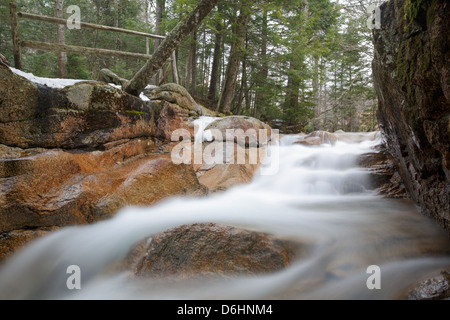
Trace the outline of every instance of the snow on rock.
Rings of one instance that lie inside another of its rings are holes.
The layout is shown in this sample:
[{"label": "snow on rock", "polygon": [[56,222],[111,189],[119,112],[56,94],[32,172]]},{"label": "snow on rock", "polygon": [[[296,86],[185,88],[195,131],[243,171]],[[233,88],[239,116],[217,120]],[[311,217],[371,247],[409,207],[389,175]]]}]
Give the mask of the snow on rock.
[{"label": "snow on rock", "polygon": [[64,88],[64,87],[73,85],[79,82],[86,81],[84,80],[63,79],[53,78],[48,78],[38,77],[34,75],[31,73],[27,73],[17,69],[10,67],[11,71],[12,71],[16,74],[21,76],[35,83],[43,85],[54,88]]},{"label": "snow on rock", "polygon": [[199,126],[197,132],[195,136],[195,143],[201,143],[204,141],[212,141],[212,134],[210,130],[205,131],[205,128],[210,124],[219,118],[215,117],[203,116],[193,121],[193,122],[195,126]]},{"label": "snow on rock", "polygon": [[[40,77],[36,76],[31,73],[27,73],[17,69],[10,67],[11,71],[18,75],[23,77],[35,83],[49,87],[59,89],[65,88],[65,87],[74,85],[80,82],[88,81],[89,80],[71,79],[50,78]],[[140,95],[141,100],[145,101],[149,101],[151,100],[142,93]],[[122,86],[109,83],[109,85],[118,89],[122,91]],[[146,87],[150,89],[150,85]]]},{"label": "snow on rock", "polygon": [[139,97],[140,97],[141,100],[146,101],[150,101],[150,99],[142,92]]}]

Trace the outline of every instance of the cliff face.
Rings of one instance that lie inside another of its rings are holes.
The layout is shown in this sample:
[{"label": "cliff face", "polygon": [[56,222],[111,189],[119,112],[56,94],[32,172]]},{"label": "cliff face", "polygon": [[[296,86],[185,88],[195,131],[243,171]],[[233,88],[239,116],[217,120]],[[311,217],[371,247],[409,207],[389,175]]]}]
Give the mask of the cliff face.
[{"label": "cliff face", "polygon": [[450,52],[449,48],[450,30],[450,3],[446,0],[391,0],[381,6],[381,29],[374,31],[375,57],[373,63],[373,74],[379,102],[378,120],[386,136],[389,151],[396,160],[399,171],[412,198],[421,206],[423,213],[433,217],[450,233],[450,76]]}]

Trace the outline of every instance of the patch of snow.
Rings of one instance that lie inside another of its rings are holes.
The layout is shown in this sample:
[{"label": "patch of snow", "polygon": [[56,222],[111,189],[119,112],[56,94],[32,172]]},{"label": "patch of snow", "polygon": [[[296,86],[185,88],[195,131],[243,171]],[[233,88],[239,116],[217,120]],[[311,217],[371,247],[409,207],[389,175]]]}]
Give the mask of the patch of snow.
[{"label": "patch of snow", "polygon": [[195,136],[194,142],[197,143],[201,143],[204,141],[211,141],[213,140],[211,131],[207,130],[205,132],[205,128],[210,124],[216,120],[221,118],[215,117],[202,116],[197,119],[193,121],[194,126],[197,128],[198,125],[198,129]]},{"label": "patch of snow", "polygon": [[86,81],[86,80],[61,79],[55,78],[48,78],[38,77],[34,75],[31,73],[27,73],[17,69],[10,67],[11,71],[12,71],[16,74],[21,76],[35,83],[47,86],[53,88],[60,88],[58,89],[64,88],[64,87],[73,85],[79,82]]},{"label": "patch of snow", "polygon": [[[71,79],[49,78],[40,77],[36,76],[31,73],[27,73],[17,69],[10,67],[11,71],[18,75],[23,77],[35,83],[46,86],[52,88],[61,89],[70,86],[74,85],[80,82],[88,81],[90,80]],[[151,100],[142,93],[139,96],[142,101],[149,101]],[[110,83],[109,85],[122,91],[122,86]],[[154,86],[148,85],[146,89]]]},{"label": "patch of snow", "polygon": [[112,83],[109,83],[109,85],[116,88],[120,90],[122,90],[122,86],[121,85],[117,85]]},{"label": "patch of snow", "polygon": [[142,92],[139,97],[140,97],[141,100],[146,101],[150,101],[150,99]]}]

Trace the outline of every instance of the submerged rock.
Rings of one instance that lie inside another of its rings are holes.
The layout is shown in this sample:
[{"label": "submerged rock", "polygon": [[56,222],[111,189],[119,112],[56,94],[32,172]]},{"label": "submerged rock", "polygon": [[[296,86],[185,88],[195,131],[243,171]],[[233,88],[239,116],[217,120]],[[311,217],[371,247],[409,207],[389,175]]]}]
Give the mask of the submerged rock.
[{"label": "submerged rock", "polygon": [[371,132],[367,133],[361,132],[358,133],[354,132],[346,132],[339,130],[333,133],[328,132],[318,130],[320,131],[315,131],[301,139],[293,143],[307,146],[330,145],[335,145],[338,141],[348,143],[360,143],[364,141],[375,141],[379,136],[380,132]]},{"label": "submerged rock", "polygon": [[433,277],[425,280],[421,282],[413,289],[409,293],[407,298],[410,300],[446,300],[450,299],[450,271],[443,271],[438,275]]},{"label": "submerged rock", "polygon": [[376,152],[359,155],[357,163],[359,167],[366,168],[370,173],[370,189],[378,189],[378,192],[385,197],[390,198],[409,198],[406,189],[400,176],[394,160],[387,152],[384,148]]},{"label": "submerged rock", "polygon": [[58,229],[56,226],[52,228],[35,230],[17,230],[5,233],[0,233],[0,264],[1,264],[14,254],[17,250],[25,246],[38,238],[42,237]]},{"label": "submerged rock", "polygon": [[338,140],[337,136],[335,134],[324,131],[314,131],[314,132],[295,142],[295,144],[298,144],[308,146],[316,146],[325,144],[334,145]]},{"label": "submerged rock", "polygon": [[212,223],[201,223],[182,226],[165,231],[141,242],[130,252],[126,261],[128,267],[132,269],[137,276],[144,277],[169,277],[188,278],[196,276],[220,276],[252,275],[273,272],[286,268],[303,250],[302,246],[293,242],[277,238],[268,234],[245,229]]},{"label": "submerged rock", "polygon": [[378,131],[365,133],[359,132],[358,133],[354,132],[345,132],[341,130],[339,131],[334,132],[334,134],[337,138],[338,141],[349,143],[360,143],[364,141],[375,141],[378,137],[382,133]]}]

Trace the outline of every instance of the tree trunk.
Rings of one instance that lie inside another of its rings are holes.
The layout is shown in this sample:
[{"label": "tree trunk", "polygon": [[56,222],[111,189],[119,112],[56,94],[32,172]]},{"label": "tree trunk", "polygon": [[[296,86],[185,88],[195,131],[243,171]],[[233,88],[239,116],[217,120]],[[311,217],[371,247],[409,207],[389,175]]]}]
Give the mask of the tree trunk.
[{"label": "tree trunk", "polygon": [[[146,0],[145,3],[145,16],[146,30],[147,28],[146,32],[150,32],[149,31],[149,11],[150,0]],[[146,38],[146,54],[149,55],[150,53],[150,40],[147,36]]]},{"label": "tree trunk", "polygon": [[291,56],[290,60],[289,69],[287,89],[285,102],[287,110],[287,113],[289,117],[288,122],[291,125],[297,124],[297,113],[299,105],[299,100],[300,82],[296,73],[297,73],[298,69],[295,62],[296,57]]},{"label": "tree trunk", "polygon": [[[192,77],[191,73],[192,71],[191,62],[192,64],[191,51],[190,49],[186,59],[186,63],[185,82],[184,87],[188,90],[189,90]],[[192,39],[191,40],[192,42]]]},{"label": "tree trunk", "polygon": [[314,95],[313,101],[315,104],[314,111],[314,115],[315,119],[313,121],[313,126],[314,130],[319,130],[319,122],[316,118],[320,111],[319,99],[320,83],[319,58],[316,54],[313,57],[313,70],[312,81],[313,97]]},{"label": "tree trunk", "polygon": [[197,34],[194,30],[191,34],[189,48],[189,53],[187,57],[186,66],[186,75],[185,88],[193,95],[195,94],[196,72],[197,72],[196,57],[196,53],[197,47],[196,43],[197,39]]},{"label": "tree trunk", "polygon": [[[161,35],[163,34],[162,27],[162,20],[165,9],[165,0],[157,0],[156,3],[156,13],[155,30],[155,34],[157,35]],[[161,73],[159,74],[157,73],[153,79],[153,83],[154,85],[158,85],[160,81],[159,80]],[[159,39],[155,39],[154,42],[154,52],[157,52],[156,51],[159,46],[161,42],[161,40]]]},{"label": "tree trunk", "polygon": [[233,36],[234,40],[232,43],[230,55],[226,73],[224,86],[222,92],[217,108],[219,112],[226,113],[230,111],[232,104],[240,63],[245,51],[245,39],[247,31],[247,28],[251,12],[251,5],[247,0],[241,3],[240,13],[235,22],[233,28]]},{"label": "tree trunk", "polygon": [[[114,0],[114,4],[113,2],[115,12],[114,15],[114,21],[113,26],[117,28],[119,27],[119,15],[120,13],[119,0]],[[115,50],[119,50],[120,40],[119,34],[117,34],[115,40]]]},{"label": "tree trunk", "polygon": [[[242,104],[245,97],[245,93],[247,90],[247,77],[248,79],[247,72],[247,54],[245,54],[243,58],[242,65],[242,72],[241,87],[240,89],[238,101],[236,105],[236,109],[235,113],[236,115],[240,115],[242,111]],[[247,38],[245,47],[247,51],[248,45],[248,40]]]},{"label": "tree trunk", "polygon": [[203,44],[203,48],[201,62],[201,77],[200,81],[201,85],[201,96],[203,100],[205,98],[204,94],[206,74],[208,71],[207,65],[208,65],[207,61],[209,58],[209,50],[207,53],[207,49],[206,42],[207,44],[206,32],[206,28],[204,28],[203,31],[203,38],[202,42]]},{"label": "tree trunk", "polygon": [[195,9],[181,20],[178,24],[162,42],[154,54],[140,70],[136,74],[125,89],[125,91],[138,97],[151,79],[171,56],[174,51],[181,42],[187,35],[198,27],[203,20],[215,6],[219,0],[201,0]]},{"label": "tree trunk", "polygon": [[197,75],[197,32],[195,29],[192,33],[192,41],[190,45],[190,55],[189,55],[191,60],[190,63],[190,69],[191,67],[190,73],[191,77],[190,82],[190,91],[191,95],[196,95]]},{"label": "tree trunk", "polygon": [[[222,52],[222,41],[223,37],[222,32],[223,27],[222,25],[223,21],[217,21],[216,26],[215,43],[211,73],[210,84],[208,95],[208,99],[214,101],[217,95],[217,85],[220,80],[220,67]],[[219,14],[221,11],[222,7],[219,3]]]},{"label": "tree trunk", "polygon": [[266,111],[267,98],[266,87],[269,71],[267,55],[268,35],[268,14],[267,9],[265,6],[264,8],[262,25],[261,42],[261,49],[259,58],[260,64],[260,69],[257,76],[256,83],[256,88],[255,107],[258,108],[261,114],[265,115]]},{"label": "tree trunk", "polygon": [[[156,3],[157,3],[156,10],[155,35],[161,35],[163,34],[162,27],[162,19],[164,14],[165,8],[165,0],[157,0]],[[155,39],[154,45],[155,49],[156,50],[159,46],[161,42],[161,40],[159,39]]]},{"label": "tree trunk", "polygon": [[[59,77],[62,78],[67,78],[67,53],[65,52],[59,52],[58,55]],[[65,45],[65,43],[64,26],[58,24],[57,27],[57,40],[58,44],[63,45]],[[58,18],[63,18],[63,0],[55,0],[55,16]]]}]

